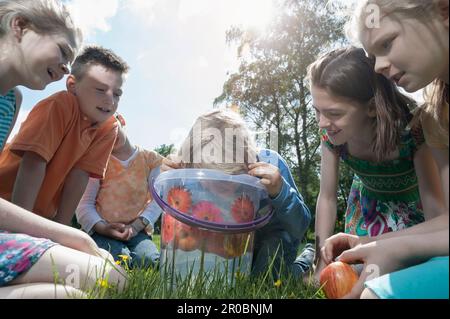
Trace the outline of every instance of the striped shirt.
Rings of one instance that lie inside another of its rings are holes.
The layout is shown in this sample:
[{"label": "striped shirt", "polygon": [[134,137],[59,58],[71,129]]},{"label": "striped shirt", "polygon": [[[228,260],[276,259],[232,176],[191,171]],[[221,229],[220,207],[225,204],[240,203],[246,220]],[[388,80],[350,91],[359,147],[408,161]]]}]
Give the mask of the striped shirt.
[{"label": "striped shirt", "polygon": [[16,101],[15,92],[13,88],[4,96],[0,95],[0,151],[6,142],[6,138],[10,131],[11,126],[16,112]]}]

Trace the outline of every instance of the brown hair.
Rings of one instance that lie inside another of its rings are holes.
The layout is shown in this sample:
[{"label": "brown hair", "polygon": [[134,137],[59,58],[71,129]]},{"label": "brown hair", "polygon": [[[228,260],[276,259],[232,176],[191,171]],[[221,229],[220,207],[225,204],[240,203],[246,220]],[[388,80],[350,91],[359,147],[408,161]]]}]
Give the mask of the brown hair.
[{"label": "brown hair", "polygon": [[412,116],[409,110],[414,101],[401,93],[388,79],[374,71],[374,62],[367,57],[363,49],[352,47],[332,51],[326,54],[309,66],[308,75],[311,85],[327,90],[332,96],[347,98],[367,107],[374,107],[376,111],[376,118],[373,123],[376,133],[372,145],[372,150],[380,162],[385,156],[396,149],[399,145],[401,132],[411,120]]},{"label": "brown hair", "polygon": [[71,70],[71,74],[75,76],[79,80],[83,77],[89,66],[96,65],[100,65],[106,68],[106,69],[116,71],[122,74],[126,74],[129,70],[129,67],[126,62],[112,51],[99,46],[92,45],[87,47],[83,48],[82,52],[78,55],[73,64]]}]

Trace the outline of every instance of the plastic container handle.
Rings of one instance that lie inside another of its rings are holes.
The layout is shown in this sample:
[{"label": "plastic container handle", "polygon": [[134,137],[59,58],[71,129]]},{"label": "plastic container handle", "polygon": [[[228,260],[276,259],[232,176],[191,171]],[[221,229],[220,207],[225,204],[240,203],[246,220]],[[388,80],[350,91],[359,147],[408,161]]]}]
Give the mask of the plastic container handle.
[{"label": "plastic container handle", "polygon": [[186,224],[190,226],[202,228],[213,231],[224,233],[243,233],[252,232],[264,226],[269,222],[275,212],[272,206],[271,211],[266,215],[256,220],[249,222],[237,224],[215,223],[197,219],[192,216],[186,214],[181,212],[167,204],[159,195],[156,191],[154,184],[154,178],[152,178],[150,187],[153,198],[162,209],[167,213],[179,221]]}]

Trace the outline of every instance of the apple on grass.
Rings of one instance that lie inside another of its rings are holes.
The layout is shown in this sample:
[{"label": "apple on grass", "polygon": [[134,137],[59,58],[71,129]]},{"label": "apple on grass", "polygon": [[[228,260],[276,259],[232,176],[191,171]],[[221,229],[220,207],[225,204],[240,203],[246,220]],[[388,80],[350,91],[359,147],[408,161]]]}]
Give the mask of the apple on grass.
[{"label": "apple on grass", "polygon": [[336,299],[341,298],[350,292],[357,281],[358,281],[359,277],[355,270],[349,265],[345,263],[337,261],[339,262],[333,262],[323,269],[320,275],[320,283],[325,294],[327,298],[332,299]]}]

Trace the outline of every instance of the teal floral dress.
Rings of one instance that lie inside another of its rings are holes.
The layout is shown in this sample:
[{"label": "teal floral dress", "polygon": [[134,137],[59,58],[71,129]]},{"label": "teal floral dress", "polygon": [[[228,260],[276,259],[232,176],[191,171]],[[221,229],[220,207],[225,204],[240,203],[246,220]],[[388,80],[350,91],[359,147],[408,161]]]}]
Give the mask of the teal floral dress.
[{"label": "teal floral dress", "polygon": [[0,94],[0,153],[6,141],[6,137],[9,133],[11,128],[12,123],[16,114],[17,110],[15,92],[13,88],[4,96]]},{"label": "teal floral dress", "polygon": [[399,149],[399,158],[390,161],[378,162],[370,162],[356,158],[349,154],[346,144],[338,146],[331,144],[325,131],[320,130],[322,142],[330,149],[337,154],[344,163],[349,166],[354,173],[353,181],[347,203],[347,209],[345,215],[345,232],[351,234],[374,237],[382,234],[407,228],[424,221],[423,209],[421,204],[417,178],[414,165],[413,158],[416,150],[424,141],[422,132],[408,130],[402,134]]}]

